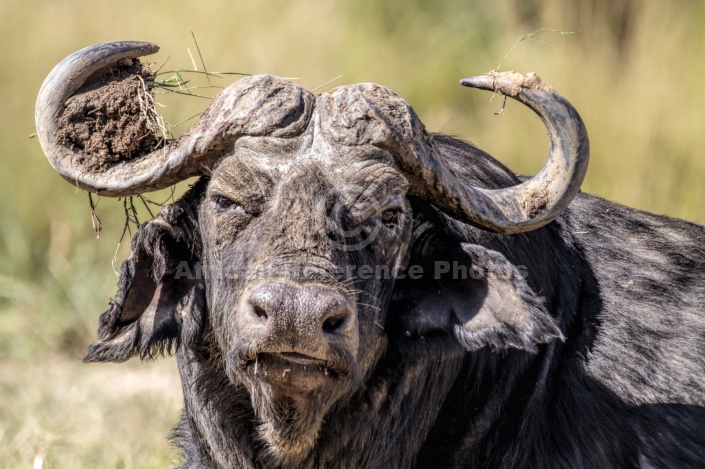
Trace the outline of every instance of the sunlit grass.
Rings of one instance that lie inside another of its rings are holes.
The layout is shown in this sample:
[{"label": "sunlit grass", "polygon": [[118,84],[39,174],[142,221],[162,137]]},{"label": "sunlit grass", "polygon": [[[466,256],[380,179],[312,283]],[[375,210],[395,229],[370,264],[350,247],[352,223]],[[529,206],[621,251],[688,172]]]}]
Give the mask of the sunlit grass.
[{"label": "sunlit grass", "polygon": [[0,362],[0,459],[4,468],[44,467],[67,468],[97,468],[112,467],[141,469],[171,467],[178,461],[178,451],[169,446],[166,436],[179,416],[180,400],[180,384],[175,374],[173,363],[105,365],[84,365],[75,359],[38,353],[29,361]]},{"label": "sunlit grass", "polygon": [[[81,352],[94,336],[97,318],[115,289],[114,255],[119,263],[128,254],[129,239],[120,240],[125,220],[122,200],[94,199],[104,229],[98,241],[93,231],[88,197],[56,176],[32,138],[34,101],[43,78],[61,58],[89,44],[118,39],[149,40],[163,47],[154,57],[164,88],[195,87],[190,93],[211,96],[220,88],[238,79],[229,75],[210,76],[203,73],[220,70],[298,77],[297,83],[320,92],[341,84],[370,81],[386,85],[408,99],[429,129],[471,140],[520,173],[534,173],[543,165],[548,141],[541,123],[531,112],[510,101],[501,117],[494,114],[503,104],[488,93],[459,87],[457,80],[501,66],[504,70],[534,71],[564,94],[582,114],[591,138],[591,164],[583,189],[632,206],[705,223],[705,90],[701,83],[705,73],[705,2],[576,0],[572,1],[471,0],[356,2],[307,2],[301,1],[235,2],[216,0],[204,4],[127,0],[121,2],[8,0],[0,1],[0,86],[0,443],[2,467],[30,467],[39,461],[44,467],[161,467],[174,458],[164,439],[176,416],[180,392],[171,362],[140,367],[139,362],[102,368],[79,364]],[[158,109],[177,135],[192,125],[209,101],[173,93],[157,94]],[[138,218],[145,220],[149,213],[137,202]],[[169,196],[168,191],[148,197],[161,201]],[[529,40],[518,40],[543,28]]]}]

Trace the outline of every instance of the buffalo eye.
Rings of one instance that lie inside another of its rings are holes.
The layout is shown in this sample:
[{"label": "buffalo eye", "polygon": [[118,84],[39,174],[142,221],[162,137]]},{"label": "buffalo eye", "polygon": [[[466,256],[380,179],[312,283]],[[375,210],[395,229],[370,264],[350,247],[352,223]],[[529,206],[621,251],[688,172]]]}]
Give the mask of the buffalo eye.
[{"label": "buffalo eye", "polygon": [[395,208],[393,209],[388,209],[383,212],[381,217],[384,224],[390,227],[396,226],[400,213],[400,209]]},{"label": "buffalo eye", "polygon": [[211,199],[217,212],[223,212],[227,211],[232,213],[244,215],[248,213],[243,206],[243,205],[230,199],[226,197],[217,195],[212,197]]}]

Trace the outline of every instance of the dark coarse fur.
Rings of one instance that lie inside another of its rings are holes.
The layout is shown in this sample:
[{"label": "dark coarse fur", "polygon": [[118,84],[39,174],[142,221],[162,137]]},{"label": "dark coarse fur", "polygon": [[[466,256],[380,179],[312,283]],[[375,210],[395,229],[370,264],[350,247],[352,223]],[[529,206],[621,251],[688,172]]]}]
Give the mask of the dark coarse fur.
[{"label": "dark coarse fur", "polygon": [[[456,222],[422,200],[411,198],[415,228],[411,259],[416,263],[461,259],[490,271],[508,260],[510,281],[501,285],[511,291],[527,316],[540,318],[525,327],[507,322],[496,332],[464,328],[459,307],[467,290],[466,285],[426,278],[398,280],[386,309],[384,347],[356,389],[335,402],[324,417],[310,450],[296,459],[278,459],[261,435],[261,415],[245,386],[234,386],[226,371],[226,357],[215,337],[212,319],[202,299],[203,281],[194,280],[180,298],[160,300],[150,321],[123,316],[137,264],[150,262],[151,279],[142,279],[150,299],[156,284],[177,272],[179,259],[195,270],[201,257],[198,212],[208,181],[203,179],[177,204],[140,229],[133,242],[134,257],[124,265],[117,298],[101,320],[100,341],[87,352],[87,360],[124,360],[135,354],[146,358],[175,346],[185,398],[184,414],[172,433],[188,468],[264,467],[417,468],[461,467],[512,468],[702,467],[705,450],[705,227],[628,208],[581,193],[559,219],[535,231],[514,235],[496,235]],[[450,137],[434,136],[448,166],[470,184],[495,188],[515,185],[519,178],[480,150]],[[444,308],[414,309],[428,300],[420,294],[437,284]],[[103,345],[117,337],[125,337],[117,348]],[[450,329],[433,324],[446,320]],[[144,331],[156,331],[157,336],[145,337]],[[517,276],[524,267],[526,282]]]}]

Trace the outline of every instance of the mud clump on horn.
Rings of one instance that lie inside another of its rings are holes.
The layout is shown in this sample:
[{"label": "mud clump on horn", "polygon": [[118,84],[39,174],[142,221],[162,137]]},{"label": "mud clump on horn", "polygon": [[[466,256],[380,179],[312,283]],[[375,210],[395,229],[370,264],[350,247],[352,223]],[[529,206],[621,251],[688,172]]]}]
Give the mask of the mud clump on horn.
[{"label": "mud clump on horn", "polygon": [[148,66],[143,64],[137,59],[123,59],[90,79],[71,97],[66,101],[63,113],[59,118],[57,136],[61,143],[78,151],[76,155],[77,162],[90,171],[101,172],[118,162],[138,157],[149,153],[165,145],[166,139],[157,133],[160,128],[151,92],[155,74]]}]

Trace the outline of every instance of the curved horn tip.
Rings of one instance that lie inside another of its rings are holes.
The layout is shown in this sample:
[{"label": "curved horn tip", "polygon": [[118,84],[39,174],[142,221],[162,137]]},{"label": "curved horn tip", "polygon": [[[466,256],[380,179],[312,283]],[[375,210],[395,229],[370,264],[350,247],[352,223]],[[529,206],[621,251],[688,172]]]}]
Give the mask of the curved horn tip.
[{"label": "curved horn tip", "polygon": [[159,46],[153,43],[142,41],[115,41],[91,45],[71,54],[65,58],[54,67],[45,79],[40,89],[38,98],[36,116],[43,106],[59,97],[63,100],[71,96],[93,73],[114,63],[124,58],[135,58],[153,54],[159,51]]},{"label": "curved horn tip", "polygon": [[546,91],[553,91],[553,89],[549,84],[542,81],[538,75],[532,72],[525,74],[513,71],[506,71],[502,72],[495,70],[480,76],[470,77],[460,80],[461,85],[500,93],[508,96],[515,97],[523,90]]},{"label": "curved horn tip", "polygon": [[88,46],[70,55],[69,57],[82,55],[86,52],[93,50],[104,49],[113,49],[115,52],[128,53],[130,58],[135,58],[148,55],[152,55],[160,50],[160,47],[156,44],[146,41],[124,40],[118,41],[111,41]]},{"label": "curved horn tip", "polygon": [[[104,42],[86,47],[66,57],[58,63],[45,79],[39,92],[39,99],[44,98],[45,89],[54,87],[66,93],[66,97],[78,89],[89,76],[96,71],[109,66],[121,59],[135,59],[142,56],[156,54],[159,50],[159,46],[151,42],[139,41],[113,41],[111,42]],[[51,83],[59,76],[68,83]],[[52,94],[57,90],[51,89]],[[78,75],[74,75],[77,69]]]},{"label": "curved horn tip", "polygon": [[[461,200],[465,205],[459,218],[467,220],[479,227],[500,233],[515,233],[533,230],[551,222],[565,210],[578,192],[585,175],[589,158],[589,143],[584,124],[575,108],[551,86],[543,81],[533,72],[525,75],[515,72],[503,72],[493,71],[484,75],[460,80],[462,85],[491,91],[509,96],[526,105],[541,117],[549,132],[550,150],[546,164],[536,176],[515,186],[503,189],[485,191],[472,188],[467,197]],[[486,208],[498,208],[491,213]]]}]

